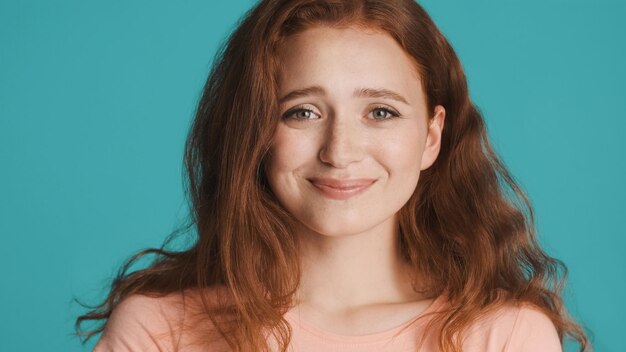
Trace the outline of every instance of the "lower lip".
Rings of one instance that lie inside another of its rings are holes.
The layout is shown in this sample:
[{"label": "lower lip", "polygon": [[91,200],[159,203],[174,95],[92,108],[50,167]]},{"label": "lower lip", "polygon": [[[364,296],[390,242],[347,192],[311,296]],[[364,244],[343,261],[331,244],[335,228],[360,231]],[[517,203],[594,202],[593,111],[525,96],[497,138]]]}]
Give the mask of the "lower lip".
[{"label": "lower lip", "polygon": [[366,191],[375,181],[371,183],[359,186],[347,188],[334,188],[326,185],[315,183],[310,181],[313,186],[321,193],[325,196],[332,199],[339,200],[346,200],[353,197],[358,195]]}]

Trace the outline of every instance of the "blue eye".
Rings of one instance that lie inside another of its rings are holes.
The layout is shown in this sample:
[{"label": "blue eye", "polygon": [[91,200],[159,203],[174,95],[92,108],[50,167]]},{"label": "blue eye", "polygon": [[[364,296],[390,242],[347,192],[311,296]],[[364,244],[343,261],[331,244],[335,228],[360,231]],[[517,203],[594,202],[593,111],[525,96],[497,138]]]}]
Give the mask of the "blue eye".
[{"label": "blue eye", "polygon": [[316,113],[309,109],[297,108],[299,109],[294,109],[287,112],[283,115],[283,119],[290,119],[298,121],[302,121],[311,120],[319,118],[320,117]]},{"label": "blue eye", "polygon": [[371,111],[370,115],[372,115],[371,119],[376,120],[389,120],[400,116],[400,115],[397,111],[384,107],[377,107]]}]

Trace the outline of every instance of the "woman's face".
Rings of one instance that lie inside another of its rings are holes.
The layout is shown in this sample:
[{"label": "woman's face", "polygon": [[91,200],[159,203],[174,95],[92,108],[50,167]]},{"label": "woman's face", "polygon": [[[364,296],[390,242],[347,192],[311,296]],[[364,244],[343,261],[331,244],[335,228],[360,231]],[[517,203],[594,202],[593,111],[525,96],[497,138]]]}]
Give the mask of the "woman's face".
[{"label": "woman's face", "polygon": [[279,73],[280,121],[274,137],[266,171],[270,185],[280,203],[305,227],[322,235],[339,236],[362,233],[394,222],[396,214],[412,195],[416,187],[420,173],[434,162],[438,153],[445,112],[440,105],[433,111],[427,111],[426,100],[419,77],[411,59],[389,35],[355,28],[337,29],[322,26],[312,28],[288,38],[280,49],[281,68]]}]

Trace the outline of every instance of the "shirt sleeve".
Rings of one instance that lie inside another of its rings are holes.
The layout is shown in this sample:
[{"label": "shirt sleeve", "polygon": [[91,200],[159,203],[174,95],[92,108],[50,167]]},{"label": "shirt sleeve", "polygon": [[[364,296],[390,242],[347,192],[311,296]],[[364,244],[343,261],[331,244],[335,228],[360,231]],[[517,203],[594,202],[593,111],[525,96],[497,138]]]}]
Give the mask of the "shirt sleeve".
[{"label": "shirt sleeve", "polygon": [[529,352],[533,351],[556,352],[562,352],[562,348],[560,338],[554,325],[550,319],[540,310],[529,307],[521,307],[514,323],[512,332],[506,345],[504,351],[509,352]]},{"label": "shirt sleeve", "polygon": [[100,339],[94,348],[93,352],[159,352],[174,351],[172,332],[172,328],[159,303],[158,299],[139,295],[133,295],[122,300],[114,310],[106,323],[105,329]]}]

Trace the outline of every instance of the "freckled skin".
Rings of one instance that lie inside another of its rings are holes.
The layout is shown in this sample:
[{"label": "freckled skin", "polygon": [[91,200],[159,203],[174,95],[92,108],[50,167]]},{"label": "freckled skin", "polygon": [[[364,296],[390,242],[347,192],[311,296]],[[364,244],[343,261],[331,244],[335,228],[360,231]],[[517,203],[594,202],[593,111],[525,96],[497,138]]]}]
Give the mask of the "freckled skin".
[{"label": "freckled skin", "polygon": [[[431,112],[427,111],[426,100],[418,74],[410,57],[389,35],[355,28],[335,29],[324,27],[314,27],[289,38],[280,50],[281,63],[279,97],[283,97],[294,90],[317,86],[323,90],[281,102],[281,120],[274,137],[266,170],[271,187],[280,202],[302,225],[302,230],[328,236],[346,236],[368,232],[395,231],[395,215],[408,200],[416,188],[421,171],[432,165],[438,153],[445,112],[440,105]],[[322,194],[308,181],[312,176],[340,179],[374,179],[374,183],[364,192],[345,200],[330,199]],[[406,103],[388,97],[354,96],[355,91],[363,88],[393,91],[405,99]]]}]

